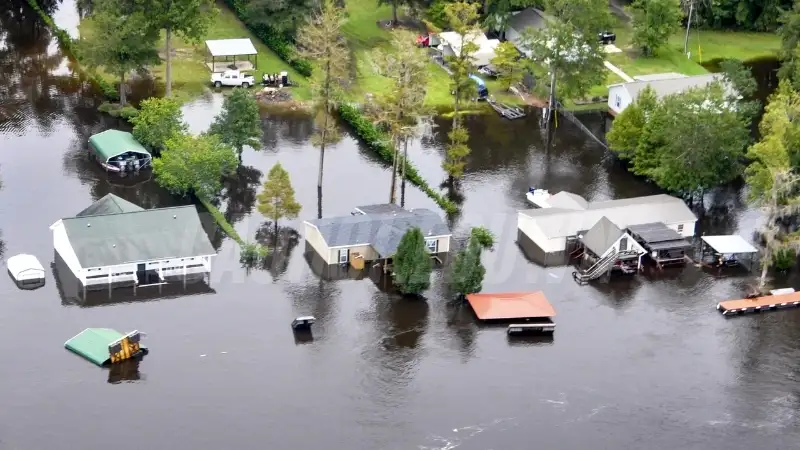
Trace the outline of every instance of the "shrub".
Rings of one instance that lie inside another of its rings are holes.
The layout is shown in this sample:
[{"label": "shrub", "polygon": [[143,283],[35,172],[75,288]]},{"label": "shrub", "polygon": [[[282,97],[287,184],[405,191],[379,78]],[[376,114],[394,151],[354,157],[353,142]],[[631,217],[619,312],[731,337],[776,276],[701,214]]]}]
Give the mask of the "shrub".
[{"label": "shrub", "polygon": [[257,243],[247,242],[241,245],[240,254],[240,262],[247,267],[252,267],[263,264],[265,259],[269,254],[269,250],[268,248]]},{"label": "shrub", "polygon": [[118,112],[120,117],[124,119],[129,121],[133,118],[137,116],[139,112],[136,108],[130,105],[123,106]]},{"label": "shrub", "polygon": [[[347,104],[342,104],[339,109],[339,113],[342,119],[352,127],[356,134],[369,148],[373,150],[385,161],[391,164],[393,160],[394,152],[393,148],[389,141],[388,137],[382,133],[368,120],[367,120],[355,106]],[[420,175],[410,161],[406,161],[406,178],[413,184],[417,186],[439,205],[447,214],[452,214],[458,212],[458,206],[454,203],[432,189]],[[398,164],[402,166],[402,154]]]},{"label": "shrub", "polygon": [[114,104],[113,104],[109,102],[104,102],[98,107],[98,111],[104,113],[109,113],[115,108]]},{"label": "shrub", "polygon": [[772,259],[772,263],[775,270],[782,271],[786,271],[790,269],[796,264],[797,254],[794,248],[781,248],[775,252]]},{"label": "shrub", "polygon": [[488,229],[482,226],[478,226],[471,230],[471,238],[475,240],[482,248],[487,249],[492,247],[496,241],[494,234]]}]

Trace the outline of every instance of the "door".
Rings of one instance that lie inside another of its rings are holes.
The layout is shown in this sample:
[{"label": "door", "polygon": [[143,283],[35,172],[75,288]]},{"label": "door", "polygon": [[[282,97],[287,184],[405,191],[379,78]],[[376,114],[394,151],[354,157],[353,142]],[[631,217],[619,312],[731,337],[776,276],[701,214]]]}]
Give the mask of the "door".
[{"label": "door", "polygon": [[338,252],[338,261],[340,264],[344,264],[348,262],[349,260],[349,249],[339,249]]}]

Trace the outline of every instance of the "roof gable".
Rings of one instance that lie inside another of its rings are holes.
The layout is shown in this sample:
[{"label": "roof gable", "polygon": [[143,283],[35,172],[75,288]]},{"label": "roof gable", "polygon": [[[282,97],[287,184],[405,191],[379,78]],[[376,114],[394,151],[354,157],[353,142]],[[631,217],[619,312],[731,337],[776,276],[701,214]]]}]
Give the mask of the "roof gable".
[{"label": "roof gable", "polygon": [[597,222],[582,238],[583,245],[597,255],[602,255],[625,233],[607,218],[603,216]]},{"label": "roof gable", "polygon": [[86,216],[61,219],[71,245],[82,267],[86,268],[118,265],[153,260],[211,255],[216,253],[211,244],[193,205],[188,206],[145,210],[114,214]]},{"label": "roof gable", "polygon": [[127,212],[144,211],[144,209],[136,205],[113,194],[109,193],[104,196],[82,211],[77,214],[76,217],[123,213]]}]

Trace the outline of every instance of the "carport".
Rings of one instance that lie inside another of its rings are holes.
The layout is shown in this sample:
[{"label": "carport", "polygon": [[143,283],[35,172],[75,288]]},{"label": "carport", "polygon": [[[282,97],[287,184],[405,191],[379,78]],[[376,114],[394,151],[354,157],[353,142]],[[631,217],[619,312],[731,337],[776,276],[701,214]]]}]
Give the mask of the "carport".
[{"label": "carport", "polygon": [[[233,39],[211,40],[206,41],[207,52],[205,60],[206,66],[214,73],[229,70],[251,71],[257,69],[257,59],[258,53],[251,40],[246,37],[241,39]],[[237,61],[237,57],[245,57],[247,58]],[[255,57],[251,61],[251,56]]]}]

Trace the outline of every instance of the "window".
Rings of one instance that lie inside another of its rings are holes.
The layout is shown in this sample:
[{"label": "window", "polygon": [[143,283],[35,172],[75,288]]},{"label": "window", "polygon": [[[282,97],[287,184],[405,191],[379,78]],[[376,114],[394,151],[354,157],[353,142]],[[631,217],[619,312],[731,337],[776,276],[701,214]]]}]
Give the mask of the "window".
[{"label": "window", "polygon": [[341,249],[339,250],[338,251],[338,261],[340,264],[347,263],[349,260],[349,249]]},{"label": "window", "polygon": [[620,95],[616,95],[615,98],[615,104],[617,108],[621,107],[621,97]]},{"label": "window", "polygon": [[437,253],[438,249],[438,240],[436,239],[429,239],[431,240],[426,240],[426,246],[429,251],[433,253]]},{"label": "window", "polygon": [[619,244],[619,250],[620,252],[627,251],[628,249],[628,238],[626,237],[624,237],[620,239]]},{"label": "window", "polygon": [[677,228],[677,232],[680,233],[684,232],[683,231],[684,226],[683,224],[679,224]]}]

